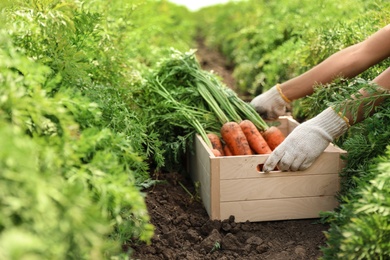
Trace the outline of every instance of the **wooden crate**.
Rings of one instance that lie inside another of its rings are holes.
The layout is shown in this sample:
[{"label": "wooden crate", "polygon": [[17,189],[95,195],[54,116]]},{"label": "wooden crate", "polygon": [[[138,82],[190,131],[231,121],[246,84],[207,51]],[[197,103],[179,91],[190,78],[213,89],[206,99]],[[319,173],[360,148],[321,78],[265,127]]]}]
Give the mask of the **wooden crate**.
[{"label": "wooden crate", "polygon": [[[211,219],[221,220],[228,219],[232,214],[237,222],[253,221],[251,222],[295,219],[318,218],[321,211],[328,211],[334,209],[338,204],[335,194],[339,191],[339,172],[345,164],[339,155],[347,153],[331,143],[311,167],[304,171],[290,172],[272,171],[268,174],[259,171],[258,166],[264,163],[268,155],[232,156],[215,157],[201,137],[195,135],[194,153],[190,154],[189,169],[193,181],[200,183],[200,194],[204,205]],[[290,117],[281,117],[277,120],[281,124],[277,127],[287,136],[299,123]]]}]

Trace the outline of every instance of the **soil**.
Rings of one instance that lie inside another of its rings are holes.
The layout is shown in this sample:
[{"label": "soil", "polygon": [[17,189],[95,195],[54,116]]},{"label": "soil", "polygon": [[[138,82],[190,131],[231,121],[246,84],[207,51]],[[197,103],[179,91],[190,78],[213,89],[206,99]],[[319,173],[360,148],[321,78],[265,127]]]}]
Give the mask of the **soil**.
[{"label": "soil", "polygon": [[221,81],[227,86],[234,90],[236,89],[236,83],[233,74],[234,66],[217,50],[207,47],[204,43],[203,39],[198,38],[197,42],[198,42],[196,54],[198,60],[201,66],[204,70],[211,71],[220,77]]},{"label": "soil", "polygon": [[[144,191],[146,195],[146,202],[151,219],[151,223],[155,226],[155,232],[150,245],[133,241],[124,245],[124,250],[132,249],[131,259],[151,260],[156,259],[206,259],[233,259],[238,260],[242,259],[249,260],[253,259],[290,260],[302,259],[307,260],[317,259],[323,255],[319,247],[324,246],[326,239],[324,233],[330,226],[319,223],[317,219],[257,222],[237,223],[232,215],[229,219],[219,221],[210,219],[201,201],[198,197],[194,186],[189,177],[178,173],[166,173],[152,176],[162,182]],[[198,58],[204,70],[212,70],[221,77],[225,84],[234,89],[234,79],[232,75],[232,69],[218,52],[208,48],[200,40],[197,53]]]}]

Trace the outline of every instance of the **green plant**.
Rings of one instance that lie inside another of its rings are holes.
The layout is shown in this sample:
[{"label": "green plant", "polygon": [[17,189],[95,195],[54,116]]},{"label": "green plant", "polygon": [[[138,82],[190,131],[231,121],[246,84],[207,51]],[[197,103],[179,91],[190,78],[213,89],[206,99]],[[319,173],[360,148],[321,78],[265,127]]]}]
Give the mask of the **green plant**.
[{"label": "green plant", "polygon": [[119,39],[127,31],[120,31],[116,24],[105,28],[106,14],[99,8],[101,1],[93,11],[75,1],[17,1],[6,3],[1,11],[6,18],[0,29],[0,69],[1,73],[0,82],[0,123],[6,149],[1,155],[0,162],[4,173],[0,178],[0,186],[2,187],[0,233],[1,258],[22,258],[29,254],[41,259],[63,258],[84,259],[100,259],[121,253],[121,244],[130,239],[148,242],[153,234],[141,189],[150,182],[149,176],[148,153],[144,146],[147,142],[153,150],[159,152],[160,145],[152,135],[144,135],[148,120],[139,116],[137,106],[132,100],[133,92],[144,83],[138,71],[127,62],[127,53]]},{"label": "green plant", "polygon": [[355,215],[342,231],[342,237],[340,249],[338,256],[343,259],[386,259],[390,254],[390,246],[388,242],[390,238],[390,224],[389,220],[390,214],[390,165],[388,161],[390,153],[388,148],[386,155],[380,158],[376,168],[372,170],[378,174],[359,192],[361,196],[359,200],[355,202],[354,209]]},{"label": "green plant", "polygon": [[221,249],[221,246],[219,242],[217,241],[216,241],[213,247],[210,252],[211,254],[213,252]]}]

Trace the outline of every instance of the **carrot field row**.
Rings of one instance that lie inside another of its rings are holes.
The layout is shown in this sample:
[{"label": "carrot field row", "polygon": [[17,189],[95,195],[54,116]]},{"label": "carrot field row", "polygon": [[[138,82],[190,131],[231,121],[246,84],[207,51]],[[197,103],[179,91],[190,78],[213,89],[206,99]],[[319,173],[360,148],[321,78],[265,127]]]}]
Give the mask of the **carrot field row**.
[{"label": "carrot field row", "polygon": [[[0,170],[0,259],[124,259],[131,254],[131,248],[125,251],[123,246],[128,240],[150,243],[154,230],[145,202],[144,189],[159,183],[151,178],[151,173],[186,172],[185,157],[191,147],[194,134],[205,136],[210,132],[219,132],[224,122],[249,119],[261,130],[269,126],[240,99],[241,95],[253,97],[277,83],[299,74],[339,49],[359,41],[389,22],[390,6],[388,1],[280,1],[235,1],[193,12],[164,0],[111,0],[37,0],[25,1],[17,0],[0,3]],[[348,151],[348,164],[341,174],[343,178],[339,209],[334,212],[325,212],[321,221],[331,224],[327,236],[327,247],[323,249],[325,259],[383,259],[389,255],[390,177],[390,106],[386,103],[375,116],[350,129],[350,133],[336,142],[339,146]],[[359,76],[359,80],[335,82],[333,88],[318,86],[314,95],[294,103],[293,116],[302,120],[312,117],[331,102],[336,102],[365,84],[379,71],[390,66],[390,61],[386,60]],[[219,50],[228,58],[238,83],[236,93],[225,86],[216,74],[202,70],[196,56],[196,40],[203,36],[208,46]],[[213,108],[203,87],[216,86],[208,90],[215,99],[215,89],[235,103],[216,106],[223,109],[222,113]]]}]

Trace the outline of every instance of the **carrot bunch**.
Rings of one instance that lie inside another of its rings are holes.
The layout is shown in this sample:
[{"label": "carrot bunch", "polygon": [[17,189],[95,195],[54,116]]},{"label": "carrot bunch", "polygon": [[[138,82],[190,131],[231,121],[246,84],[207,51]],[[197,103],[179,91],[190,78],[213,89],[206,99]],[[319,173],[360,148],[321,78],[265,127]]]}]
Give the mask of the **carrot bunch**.
[{"label": "carrot bunch", "polygon": [[272,126],[261,132],[258,129],[252,121],[246,119],[239,123],[231,121],[223,124],[220,131],[220,137],[215,133],[210,133],[207,135],[212,145],[212,150],[215,156],[251,155],[256,154],[270,154],[285,138],[284,134],[276,127]]},{"label": "carrot bunch", "polygon": [[191,75],[198,80],[195,85],[199,93],[207,104],[210,110],[214,112],[215,116],[222,126],[220,130],[220,138],[216,133],[208,134],[206,142],[213,152],[215,156],[241,155],[262,154],[269,154],[286,138],[277,127],[269,127],[265,121],[260,116],[251,105],[240,98],[233,90],[222,85],[215,78],[203,73],[194,73]]}]

